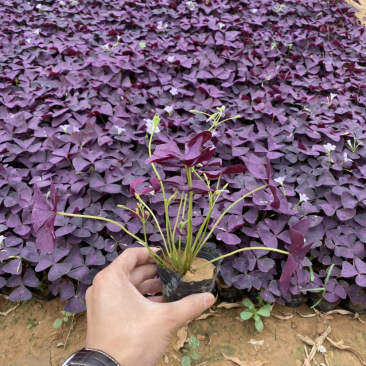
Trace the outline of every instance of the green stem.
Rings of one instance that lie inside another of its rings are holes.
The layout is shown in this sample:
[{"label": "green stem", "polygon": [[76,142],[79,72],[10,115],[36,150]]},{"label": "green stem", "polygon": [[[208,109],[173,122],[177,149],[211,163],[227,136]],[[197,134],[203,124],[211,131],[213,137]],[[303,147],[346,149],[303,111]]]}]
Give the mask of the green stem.
[{"label": "green stem", "polygon": [[163,267],[167,267],[167,263],[162,259],[153,251],[151,249],[146,243],[132,233],[119,223],[113,220],[106,218],[97,216],[85,215],[75,214],[71,214],[63,212],[59,212],[57,211],[56,213],[63,216],[74,217],[87,218],[99,220],[108,222],[116,225],[122,229],[125,233],[129,235],[133,238],[140,244],[144,246],[149,252],[149,253],[159,265]]},{"label": "green stem", "polygon": [[[144,220],[142,220],[143,229],[144,235],[145,244],[148,245],[147,239],[146,228],[146,224]],[[144,211],[143,214],[144,216]]]},{"label": "green stem", "polygon": [[[187,226],[187,238],[186,247],[184,252],[183,263],[183,270],[187,271],[189,267],[192,260],[191,254],[191,249],[193,230],[192,223],[193,201],[193,192],[189,192],[188,211],[188,216],[187,214],[188,219]],[[192,169],[186,166],[185,167],[188,184],[189,187],[192,187]]]},{"label": "green stem", "polygon": [[217,226],[222,219],[230,209],[250,195],[260,190],[264,189],[269,186],[267,184],[257,188],[246,194],[237,200],[233,203],[223,212],[215,223],[210,231],[200,245],[199,248],[198,253],[199,251],[207,241],[210,237]]},{"label": "green stem", "polygon": [[[168,252],[173,252],[175,248],[173,242],[171,242],[171,228],[168,210],[168,205],[162,180],[156,168],[155,167],[154,163],[150,163],[154,171],[156,176],[160,182],[163,198],[165,214],[166,228],[166,236],[167,246]],[[153,156],[152,155],[151,150],[152,139],[156,128],[155,126],[150,136],[148,147],[149,157]]]},{"label": "green stem", "polygon": [[192,269],[195,271],[199,270],[203,268],[209,264],[214,262],[220,259],[231,256],[240,252],[251,250],[262,250],[275,252],[287,255],[289,255],[289,252],[273,248],[261,247],[251,247],[247,248],[242,248],[232,252],[219,257],[207,262],[203,265],[197,268]]},{"label": "green stem", "polygon": [[135,195],[141,204],[146,208],[153,218],[156,224],[160,234],[161,234],[163,242],[166,247],[166,242],[162,231],[159,223],[156,217],[152,211],[146,204],[139,196],[140,195]]},{"label": "green stem", "polygon": [[138,243],[144,245],[146,248],[146,244],[139,238],[133,234],[121,224],[113,220],[107,218],[96,216],[86,215],[76,214],[72,214],[63,212],[59,212],[57,211],[56,213],[63,216],[74,217],[87,218],[99,220],[108,222],[116,225],[121,228],[124,232],[134,238]]},{"label": "green stem", "polygon": [[179,218],[181,211],[183,201],[184,193],[184,191],[181,196],[179,207],[177,215],[175,222],[175,223],[172,234],[172,240],[174,244],[175,241],[175,233],[178,223]]},{"label": "green stem", "polygon": [[195,239],[192,250],[193,250],[193,254],[192,256],[194,259],[197,255],[201,247],[201,243],[204,238],[204,236],[206,233],[208,227],[209,221],[211,217],[212,211],[221,193],[218,194],[218,195],[211,204],[210,207],[209,212],[208,212],[206,217],[199,230]]}]

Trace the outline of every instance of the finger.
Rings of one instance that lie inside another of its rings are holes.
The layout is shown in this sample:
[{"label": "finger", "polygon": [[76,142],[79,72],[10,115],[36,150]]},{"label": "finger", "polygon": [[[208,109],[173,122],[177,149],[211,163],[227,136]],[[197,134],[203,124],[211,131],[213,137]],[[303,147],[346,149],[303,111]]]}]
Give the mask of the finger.
[{"label": "finger", "polygon": [[[112,262],[108,268],[115,270],[116,268],[121,269],[125,273],[129,273],[133,271],[135,267],[140,266],[144,264],[149,264],[155,263],[154,259],[150,255],[149,251],[145,248],[128,248],[117,258]],[[159,250],[159,248],[150,248],[155,252]]]},{"label": "finger", "polygon": [[87,308],[89,306],[91,306],[92,298],[92,286],[90,286],[87,290],[85,296],[85,300]]},{"label": "finger", "polygon": [[152,302],[159,303],[163,303],[164,299],[163,301],[163,296],[149,296],[151,297],[147,297],[145,298]]},{"label": "finger", "polygon": [[160,279],[151,279],[145,281],[138,286],[137,285],[137,289],[142,295],[149,294],[157,293],[162,291],[162,288]]},{"label": "finger", "polygon": [[178,301],[166,304],[169,310],[175,317],[175,329],[177,329],[200,315],[204,311],[208,309],[215,301],[214,296],[210,293],[201,293],[199,294],[194,294],[186,297]]},{"label": "finger", "polygon": [[132,284],[137,287],[138,286],[142,283],[147,280],[152,279],[157,275],[157,268],[156,264],[145,264],[135,268],[130,274],[129,279]]}]

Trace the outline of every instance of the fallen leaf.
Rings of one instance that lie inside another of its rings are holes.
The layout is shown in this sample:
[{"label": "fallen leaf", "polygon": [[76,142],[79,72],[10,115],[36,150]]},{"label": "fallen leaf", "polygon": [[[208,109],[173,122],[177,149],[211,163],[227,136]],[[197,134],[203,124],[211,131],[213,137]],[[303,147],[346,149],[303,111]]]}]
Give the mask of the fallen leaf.
[{"label": "fallen leaf", "polygon": [[287,316],[295,314],[293,313],[286,313],[282,311],[278,311],[284,316]]},{"label": "fallen leaf", "polygon": [[173,358],[179,362],[181,362],[181,361],[177,355],[176,355],[172,352],[167,351],[169,352],[167,353],[170,353]]},{"label": "fallen leaf", "polygon": [[353,318],[349,318],[351,319],[355,319],[359,320],[362,324],[366,324],[366,322],[364,321],[360,318],[358,313],[355,313]]},{"label": "fallen leaf", "polygon": [[334,346],[339,349],[346,350],[356,355],[362,364],[362,365],[366,365],[366,362],[360,353],[355,349],[353,347],[347,346],[343,344],[343,340],[341,340],[337,342],[334,341],[328,337],[325,338]]},{"label": "fallen leaf", "polygon": [[223,302],[218,305],[215,307],[220,308],[230,309],[235,308],[241,308],[245,306],[241,303],[231,303]]},{"label": "fallen leaf", "polygon": [[173,348],[174,348],[175,351],[179,351],[184,345],[187,339],[187,335],[188,327],[189,326],[185,325],[178,330],[177,335],[178,340],[177,341]]},{"label": "fallen leaf", "polygon": [[351,312],[346,310],[331,310],[333,311],[326,312],[325,315],[337,314],[346,315],[353,315],[355,314]]},{"label": "fallen leaf", "polygon": [[199,334],[195,336],[197,337],[196,338],[200,340],[201,341],[205,340],[207,338],[204,336]]},{"label": "fallen leaf", "polygon": [[288,315],[284,316],[273,314],[272,315],[276,318],[282,320],[287,320],[292,318],[293,316],[293,314]]},{"label": "fallen leaf", "polygon": [[323,313],[314,308],[313,309],[317,316],[320,316],[322,319],[327,320],[332,320],[335,318],[329,315],[326,315],[329,313]]},{"label": "fallen leaf", "polygon": [[261,366],[265,364],[265,362],[258,361],[254,361],[254,364],[253,362],[249,363],[245,361],[243,361],[236,357],[234,357],[226,356],[223,352],[222,354],[224,357],[226,359],[233,362],[238,365],[241,366]]},{"label": "fallen leaf", "polygon": [[2,316],[6,316],[11,312],[16,309],[19,305],[19,302],[17,305],[11,308],[4,312],[0,312],[1,317]]},{"label": "fallen leaf", "polygon": [[317,314],[301,314],[300,312],[296,311],[296,312],[300,317],[307,318],[315,317]]},{"label": "fallen leaf", "polygon": [[317,337],[313,340],[306,336],[303,336],[299,334],[296,336],[299,338],[309,345],[313,346],[312,347],[311,351],[308,355],[307,351],[306,346],[304,346],[306,357],[304,360],[303,366],[310,366],[312,361],[316,362],[313,359],[319,347],[319,346],[323,345],[323,343],[326,338],[330,332],[332,327],[328,326],[328,328],[321,335]]},{"label": "fallen leaf", "polygon": [[168,355],[165,354],[164,357],[164,361],[167,365],[169,363],[169,359]]},{"label": "fallen leaf", "polygon": [[207,314],[202,314],[202,315],[194,319],[195,320],[203,320],[211,316],[218,317],[224,316],[222,315],[224,314],[211,313],[205,313]]}]

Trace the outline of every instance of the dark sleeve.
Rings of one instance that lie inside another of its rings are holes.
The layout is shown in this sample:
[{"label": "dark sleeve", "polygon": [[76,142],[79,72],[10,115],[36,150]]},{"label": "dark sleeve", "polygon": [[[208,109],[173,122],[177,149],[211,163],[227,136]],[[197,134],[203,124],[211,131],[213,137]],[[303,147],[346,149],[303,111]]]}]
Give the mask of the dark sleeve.
[{"label": "dark sleeve", "polygon": [[86,348],[83,348],[72,355],[64,362],[62,366],[120,366],[116,360],[115,360],[105,352],[98,350]]}]

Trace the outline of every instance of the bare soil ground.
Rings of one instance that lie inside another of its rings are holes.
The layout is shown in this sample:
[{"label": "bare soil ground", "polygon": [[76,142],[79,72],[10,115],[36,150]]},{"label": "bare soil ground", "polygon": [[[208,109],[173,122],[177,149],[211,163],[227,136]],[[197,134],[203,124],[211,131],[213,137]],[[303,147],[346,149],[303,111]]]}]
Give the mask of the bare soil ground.
[{"label": "bare soil ground", "polygon": [[[165,356],[158,366],[170,365],[175,366],[180,365],[182,354],[179,348],[186,338],[193,335],[200,339],[199,354],[198,361],[193,361],[192,365],[204,364],[218,366],[242,365],[247,366],[303,366],[305,356],[304,344],[309,354],[312,347],[299,338],[298,334],[313,340],[321,335],[329,326],[331,329],[328,337],[334,342],[344,341],[344,345],[352,347],[364,361],[362,362],[353,351],[339,349],[326,340],[322,343],[327,352],[328,360],[318,351],[315,356],[316,363],[312,362],[311,365],[355,366],[366,365],[366,313],[358,319],[352,319],[351,315],[334,314],[328,315],[318,314],[304,305],[296,309],[275,305],[271,317],[264,319],[264,330],[261,334],[256,331],[252,320],[242,322],[238,316],[243,309],[237,308],[229,309],[215,308],[213,313],[205,319],[192,321],[187,328],[187,334],[181,329],[179,336],[174,337]],[[69,321],[60,328],[56,329],[52,326],[56,318],[61,317],[61,311],[64,304],[57,299],[47,302],[43,302],[34,299],[20,304],[6,315],[7,311],[16,305],[0,297],[0,329],[1,335],[0,366],[60,366],[71,353],[83,347],[86,335],[86,315],[82,314]],[[224,356],[237,358],[236,362],[224,358]]]}]

